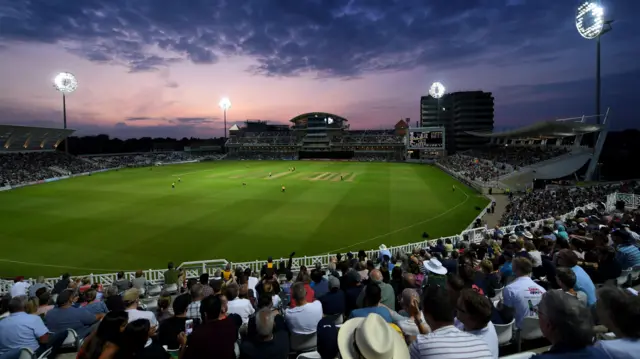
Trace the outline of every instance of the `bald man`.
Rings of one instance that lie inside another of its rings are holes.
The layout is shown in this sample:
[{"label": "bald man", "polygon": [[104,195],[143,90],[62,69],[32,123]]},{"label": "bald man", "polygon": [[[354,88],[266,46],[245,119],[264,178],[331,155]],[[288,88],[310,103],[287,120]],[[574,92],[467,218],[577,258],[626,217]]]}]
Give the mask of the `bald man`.
[{"label": "bald man", "polygon": [[[395,294],[392,286],[388,284],[383,282],[383,277],[381,272],[377,269],[373,269],[369,274],[369,278],[371,283],[377,284],[381,289],[381,299],[380,303],[384,305],[393,310],[395,310]],[[356,302],[358,307],[362,309],[364,301],[366,286],[365,286],[358,297]]]}]

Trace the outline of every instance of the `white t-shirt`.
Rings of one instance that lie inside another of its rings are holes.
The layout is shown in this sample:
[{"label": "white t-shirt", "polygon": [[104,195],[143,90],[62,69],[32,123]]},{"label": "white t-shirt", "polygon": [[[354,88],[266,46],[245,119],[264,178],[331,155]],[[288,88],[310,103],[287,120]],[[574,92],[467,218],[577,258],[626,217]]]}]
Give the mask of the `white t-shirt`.
[{"label": "white t-shirt", "polygon": [[[420,334],[418,326],[416,324],[414,319],[410,317],[407,317],[401,321],[394,322],[402,331],[405,336],[416,336]],[[424,324],[428,329],[429,327],[424,318],[422,311],[421,310],[420,315],[423,322],[424,320]]]},{"label": "white t-shirt", "polygon": [[228,314],[238,314],[242,318],[243,324],[248,323],[249,317],[256,312],[248,299],[237,298],[228,302]]},{"label": "white t-shirt", "polygon": [[28,289],[30,285],[28,282],[21,281],[13,284],[10,291],[11,297],[22,296],[27,295]]},{"label": "white t-shirt", "polygon": [[[523,318],[528,316],[537,317],[536,309],[543,295],[546,291],[544,288],[534,282],[530,277],[523,276],[517,278],[511,283],[504,288],[503,293],[503,304],[515,310],[516,327],[520,329]],[[529,300],[534,310],[530,310]]]},{"label": "white t-shirt", "polygon": [[252,276],[251,275],[248,279],[247,283],[248,285],[248,289],[252,289],[254,292],[255,297],[258,298],[258,294],[255,289],[256,286],[259,282],[258,278],[256,278]]},{"label": "white t-shirt", "polygon": [[440,328],[426,335],[419,335],[409,348],[411,359],[464,359],[468,358],[483,359],[493,359],[493,355],[488,346],[482,339],[460,330],[451,324],[450,326]]},{"label": "white t-shirt", "polygon": [[279,295],[273,295],[272,298],[272,307],[275,309],[277,309],[279,306],[281,299]]},{"label": "white t-shirt", "polygon": [[[128,321],[130,322],[134,321],[138,319],[145,319],[149,320],[151,327],[157,327],[158,323],[156,318],[153,312],[149,311],[141,311],[137,309],[129,309],[125,311],[128,313]],[[152,340],[153,339],[149,338],[145,346],[151,345]]]},{"label": "white t-shirt", "polygon": [[317,301],[293,308],[285,310],[285,319],[291,332],[298,334],[311,334],[316,332],[318,323],[322,319],[323,315],[322,305],[321,302],[316,300]]},{"label": "white t-shirt", "polygon": [[471,331],[466,332],[475,335],[484,341],[488,345],[489,349],[492,353],[494,359],[499,359],[499,344],[497,334],[494,325],[490,321],[485,328],[479,330]]},{"label": "white t-shirt", "polygon": [[542,265],[541,252],[535,250],[528,252],[528,253],[531,259],[533,268],[534,267],[538,267]]}]

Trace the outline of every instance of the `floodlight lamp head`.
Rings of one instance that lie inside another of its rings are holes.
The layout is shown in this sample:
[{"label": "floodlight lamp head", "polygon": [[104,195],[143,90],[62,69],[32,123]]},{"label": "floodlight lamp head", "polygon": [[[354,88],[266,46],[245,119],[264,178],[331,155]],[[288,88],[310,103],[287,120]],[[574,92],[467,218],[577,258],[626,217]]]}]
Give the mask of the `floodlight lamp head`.
[{"label": "floodlight lamp head", "polygon": [[594,39],[601,35],[603,31],[605,22],[604,17],[604,9],[595,1],[587,1],[578,7],[576,14],[576,27],[580,35],[586,39]]},{"label": "floodlight lamp head", "polygon": [[429,90],[429,95],[430,95],[434,98],[438,98],[438,99],[444,96],[446,90],[443,84],[439,82],[434,82],[431,86]]},{"label": "floodlight lamp head", "polygon": [[54,79],[54,86],[56,90],[64,94],[68,94],[73,92],[77,89],[78,85],[77,79],[72,73],[66,72],[60,72]]},{"label": "floodlight lamp head", "polygon": [[231,103],[229,99],[230,98],[224,97],[220,100],[219,104],[220,108],[226,111],[227,110],[231,107]]}]

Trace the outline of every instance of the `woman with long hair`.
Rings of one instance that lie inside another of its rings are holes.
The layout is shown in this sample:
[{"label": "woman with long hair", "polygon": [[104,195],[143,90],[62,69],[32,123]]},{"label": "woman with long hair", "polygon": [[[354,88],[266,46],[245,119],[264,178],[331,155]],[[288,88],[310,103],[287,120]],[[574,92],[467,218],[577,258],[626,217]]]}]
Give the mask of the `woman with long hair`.
[{"label": "woman with long hair", "polygon": [[122,344],[119,349],[114,358],[117,359],[130,359],[134,358],[139,359],[169,359],[170,355],[159,345],[154,343],[149,340],[151,333],[156,331],[151,326],[148,319],[138,319],[127,324],[122,335]]},{"label": "woman with long hair", "polygon": [[113,357],[118,350],[121,344],[122,334],[128,322],[128,314],[124,311],[112,311],[107,313],[99,325],[95,333],[91,334],[84,342],[77,355],[77,359],[109,359]]}]

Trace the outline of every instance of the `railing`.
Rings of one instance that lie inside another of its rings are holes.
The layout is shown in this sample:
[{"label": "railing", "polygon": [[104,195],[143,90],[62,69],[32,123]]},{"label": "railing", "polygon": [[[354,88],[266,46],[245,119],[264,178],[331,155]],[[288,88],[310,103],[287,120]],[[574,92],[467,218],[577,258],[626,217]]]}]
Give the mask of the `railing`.
[{"label": "railing", "polygon": [[[229,262],[223,259],[184,262],[177,268],[186,269],[186,278],[197,278],[202,273],[206,272],[212,275],[217,270],[226,266]],[[439,238],[443,240],[450,239],[454,244],[465,238],[472,242],[478,243],[486,236],[493,234],[494,230],[485,227],[468,229],[457,235]],[[319,262],[324,268],[329,264],[331,259],[336,254],[329,253],[321,255],[292,258],[292,268],[295,272],[302,266],[312,267]],[[636,208],[640,203],[640,195],[615,193],[607,195],[606,204],[607,211],[615,208],[615,203],[619,200],[625,202],[627,208]],[[393,254],[410,252],[417,247],[434,246],[438,239],[433,239],[387,248]],[[74,277],[89,277],[92,283],[99,283],[105,285],[113,284],[117,279],[117,273],[109,273],[105,274],[89,274]],[[165,269],[150,269],[143,272],[146,280],[154,284],[163,284]],[[257,261],[231,263],[233,268],[249,268],[253,271],[258,272],[266,262],[265,260],[255,260]],[[585,206],[576,208],[570,212],[560,217],[564,220],[573,216],[579,211],[593,208],[596,204],[590,204]],[[0,280],[0,295],[10,292],[13,281]],[[546,219],[518,224],[535,228],[543,226]],[[51,289],[60,278],[45,278],[45,284]],[[379,252],[378,248],[366,251],[368,258],[377,258]],[[124,276],[129,279],[135,278],[135,271],[127,271]],[[517,225],[501,227],[504,232],[513,231]],[[31,284],[35,283],[35,279],[27,279]],[[481,214],[486,213],[486,207]]]}]

